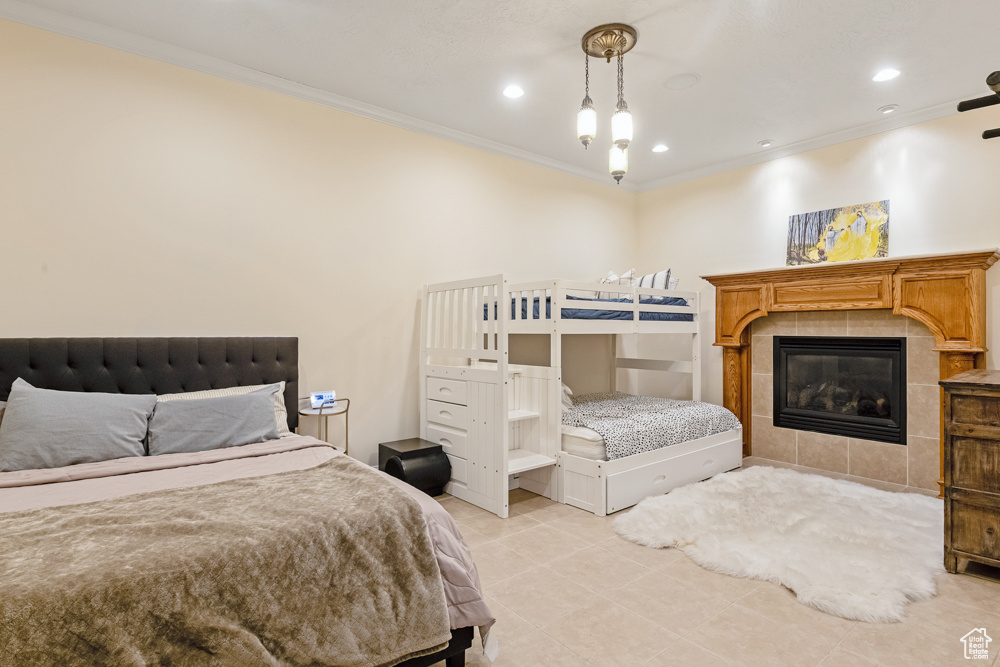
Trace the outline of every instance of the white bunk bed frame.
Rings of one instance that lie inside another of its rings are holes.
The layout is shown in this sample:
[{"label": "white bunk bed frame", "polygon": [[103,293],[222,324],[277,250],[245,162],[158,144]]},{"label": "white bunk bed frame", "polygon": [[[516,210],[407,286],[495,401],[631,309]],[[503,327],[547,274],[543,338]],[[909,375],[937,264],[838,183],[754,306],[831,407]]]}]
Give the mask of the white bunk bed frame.
[{"label": "white bunk bed frame", "polygon": [[[607,462],[579,457],[561,451],[562,334],[690,334],[692,360],[620,358],[616,337],[611,362],[611,390],[615,389],[618,368],[691,374],[693,400],[701,400],[701,378],[698,293],[558,280],[509,285],[503,274],[426,286],[422,301],[420,331],[420,437],[441,444],[452,465],[452,477],[445,491],[506,519],[511,476],[516,476],[519,487],[602,516],[634,505],[640,500],[742,465],[742,432],[738,429]],[[514,334],[549,334],[549,366],[510,365],[508,336]],[[614,320],[562,319],[562,309],[631,311],[631,319]],[[640,312],[691,313],[693,321],[641,321]],[[640,304],[640,298],[676,296],[687,300],[687,306]],[[570,299],[582,295],[590,299],[597,291],[631,299],[631,304]],[[546,301],[552,315],[546,318]]]}]

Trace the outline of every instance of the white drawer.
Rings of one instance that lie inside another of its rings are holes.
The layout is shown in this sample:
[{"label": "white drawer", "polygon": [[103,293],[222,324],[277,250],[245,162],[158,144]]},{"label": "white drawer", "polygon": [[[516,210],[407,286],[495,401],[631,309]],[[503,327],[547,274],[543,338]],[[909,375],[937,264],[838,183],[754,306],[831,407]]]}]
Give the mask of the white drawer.
[{"label": "white drawer", "polygon": [[648,495],[661,495],[681,486],[710,478],[716,474],[739,467],[742,460],[742,444],[740,440],[734,439],[680,455],[661,461],[608,475],[606,480],[608,514],[633,505]]},{"label": "white drawer", "polygon": [[467,449],[466,445],[467,433],[466,431],[436,424],[428,423],[427,428],[427,435],[426,439],[442,446],[442,450],[447,454],[464,458],[467,458]]},{"label": "white drawer", "polygon": [[464,484],[468,484],[468,476],[467,461],[465,458],[461,458],[449,455],[448,458],[451,464],[451,479]]},{"label": "white drawer", "polygon": [[427,407],[427,421],[452,427],[464,430],[468,428],[468,408],[464,406],[429,399],[426,401]]},{"label": "white drawer", "polygon": [[467,405],[467,381],[462,381],[427,377],[427,398],[462,405]]}]

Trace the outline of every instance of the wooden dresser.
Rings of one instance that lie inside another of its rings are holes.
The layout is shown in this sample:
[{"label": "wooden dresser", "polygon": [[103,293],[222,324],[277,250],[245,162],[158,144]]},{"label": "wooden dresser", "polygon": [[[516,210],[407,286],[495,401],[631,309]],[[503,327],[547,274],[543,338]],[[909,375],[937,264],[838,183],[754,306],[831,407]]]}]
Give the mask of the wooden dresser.
[{"label": "wooden dresser", "polygon": [[1000,567],[1000,370],[970,370],[941,381],[944,392],[944,437],[945,569],[954,573],[961,558]]}]

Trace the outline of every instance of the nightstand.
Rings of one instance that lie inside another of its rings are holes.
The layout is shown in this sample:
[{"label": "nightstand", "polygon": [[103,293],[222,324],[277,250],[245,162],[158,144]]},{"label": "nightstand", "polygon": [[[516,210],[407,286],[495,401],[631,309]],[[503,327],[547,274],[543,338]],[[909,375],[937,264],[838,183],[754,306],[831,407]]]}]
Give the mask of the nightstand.
[{"label": "nightstand", "polygon": [[379,469],[419,489],[432,496],[440,495],[451,476],[451,466],[447,456],[443,453],[441,445],[419,438],[408,439],[379,444]]},{"label": "nightstand", "polygon": [[315,416],[319,417],[318,439],[323,440],[328,442],[328,417],[343,414],[345,419],[345,440],[344,455],[348,454],[349,441],[348,443],[349,414],[350,399],[341,397],[337,399],[334,405],[317,408],[301,408],[298,413],[301,416]]}]

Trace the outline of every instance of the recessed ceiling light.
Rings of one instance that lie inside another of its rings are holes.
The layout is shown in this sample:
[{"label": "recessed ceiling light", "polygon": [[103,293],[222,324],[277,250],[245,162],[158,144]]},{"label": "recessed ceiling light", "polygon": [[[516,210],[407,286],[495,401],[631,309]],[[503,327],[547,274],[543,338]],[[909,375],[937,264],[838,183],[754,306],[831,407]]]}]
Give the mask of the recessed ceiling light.
[{"label": "recessed ceiling light", "polygon": [[885,115],[893,113],[897,108],[898,110],[898,105],[894,104],[889,104],[891,105],[886,105],[879,108],[878,109],[879,112]]},{"label": "recessed ceiling light", "polygon": [[758,146],[762,147],[760,148],[765,148],[769,147],[773,144],[773,140],[767,139],[758,142]]},{"label": "recessed ceiling light", "polygon": [[519,98],[524,95],[524,90],[520,87],[516,85],[508,85],[503,91],[503,93],[506,97],[514,99],[515,98]]},{"label": "recessed ceiling light", "polygon": [[672,77],[664,82],[664,87],[671,90],[682,90],[692,87],[700,82],[700,76],[695,73],[684,73]]},{"label": "recessed ceiling light", "polygon": [[664,144],[658,144],[652,148],[652,151],[656,153],[660,153],[668,151],[670,149]]},{"label": "recessed ceiling light", "polygon": [[876,82],[883,82],[888,81],[894,79],[900,75],[900,71],[890,68],[881,70],[871,79]]}]

